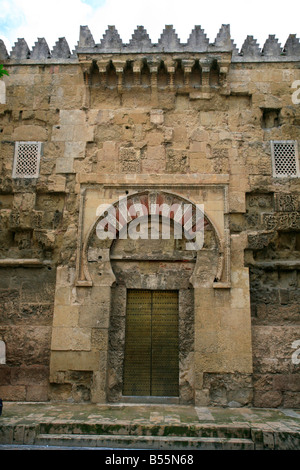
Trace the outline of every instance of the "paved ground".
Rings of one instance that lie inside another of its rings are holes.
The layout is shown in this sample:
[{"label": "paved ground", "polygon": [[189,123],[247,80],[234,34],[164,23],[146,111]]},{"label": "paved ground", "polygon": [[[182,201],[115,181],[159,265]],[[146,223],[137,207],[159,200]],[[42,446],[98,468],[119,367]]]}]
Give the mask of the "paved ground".
[{"label": "paved ground", "polygon": [[300,410],[243,408],[232,409],[224,408],[209,408],[189,406],[163,405],[133,405],[129,404],[113,405],[67,404],[31,403],[4,403],[2,414],[0,418],[0,450],[5,450],[8,443],[4,439],[3,430],[10,427],[14,429],[48,423],[82,423],[95,424],[99,423],[134,424],[170,425],[175,424],[184,424],[191,425],[195,424],[237,426],[242,424],[251,428],[262,429],[269,434],[280,433],[289,433],[296,436],[300,443]]},{"label": "paved ground", "polygon": [[214,408],[173,405],[133,405],[129,404],[107,405],[75,404],[23,403],[14,403],[10,402],[3,404],[2,416],[0,416],[0,425],[5,425],[50,423],[56,421],[84,421],[88,423],[106,422],[110,423],[121,422],[162,424],[183,423],[191,424],[198,423],[230,424],[236,423],[263,424],[275,430],[288,428],[292,431],[300,432],[300,410],[280,409],[238,408],[233,409],[225,408]]}]

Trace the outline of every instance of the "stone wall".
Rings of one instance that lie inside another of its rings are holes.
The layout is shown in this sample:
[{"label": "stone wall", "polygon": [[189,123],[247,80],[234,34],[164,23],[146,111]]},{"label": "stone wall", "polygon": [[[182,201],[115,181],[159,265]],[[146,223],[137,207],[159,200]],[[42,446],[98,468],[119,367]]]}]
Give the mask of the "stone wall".
[{"label": "stone wall", "polygon": [[[6,344],[6,364],[0,364],[0,395],[7,400],[65,400],[105,402],[109,395],[119,396],[120,378],[111,386],[110,328],[115,320],[115,297],[124,287],[116,286],[116,261],[111,258],[110,246],[93,246],[92,232],[98,219],[97,209],[100,204],[115,204],[119,197],[149,194],[169,194],[203,206],[218,239],[218,254],[211,267],[209,258],[199,253],[190,285],[181,290],[183,297],[193,292],[194,331],[193,370],[185,400],[205,405],[299,407],[299,365],[292,362],[293,342],[300,339],[299,312],[299,177],[273,177],[271,140],[299,141],[300,107],[293,99],[293,85],[299,78],[300,43],[292,34],[282,48],[274,36],[270,36],[261,50],[253,37],[247,37],[241,51],[237,51],[230,37],[229,27],[223,25],[214,43],[210,44],[201,27],[195,27],[186,45],[181,43],[172,27],[166,27],[158,44],[152,44],[144,28],[137,28],[129,45],[124,45],[114,27],[109,27],[100,44],[96,44],[87,27],[81,27],[79,43],[73,53],[62,37],[50,51],[45,39],[39,39],[31,51],[24,40],[18,40],[10,54],[0,40],[0,60],[11,75],[5,78],[6,98],[0,102],[0,137],[1,153],[0,186],[0,340]],[[15,142],[42,142],[42,151],[38,178],[12,178]]]},{"label": "stone wall", "polygon": [[268,407],[279,406],[288,407],[299,406],[299,393],[300,389],[299,374],[299,365],[292,360],[294,350],[292,345],[299,335],[299,193],[250,193],[247,198],[247,222],[253,227],[253,217],[256,218],[255,231],[249,232],[248,237],[248,249],[246,255],[246,262],[250,267],[251,302],[252,306],[252,323],[254,362],[254,386],[255,392],[254,405]]},{"label": "stone wall", "polygon": [[55,286],[55,270],[49,271],[47,267],[33,268],[8,268],[1,268],[0,311],[0,336],[6,347],[6,360],[0,367],[0,394],[3,399],[15,401],[48,401],[48,391],[50,354]]}]

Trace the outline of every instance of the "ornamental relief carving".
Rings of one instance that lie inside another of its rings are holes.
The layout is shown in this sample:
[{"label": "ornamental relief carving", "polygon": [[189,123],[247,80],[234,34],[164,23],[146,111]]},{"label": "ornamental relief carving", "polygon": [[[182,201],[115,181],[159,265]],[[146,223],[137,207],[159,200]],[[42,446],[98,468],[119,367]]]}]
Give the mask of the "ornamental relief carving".
[{"label": "ornamental relief carving", "polygon": [[288,194],[278,193],[274,195],[275,205],[275,210],[281,212],[290,212],[299,211],[300,209],[300,194]]},{"label": "ornamental relief carving", "polygon": [[259,233],[257,234],[248,234],[248,248],[250,249],[257,250],[262,249],[267,247],[274,238],[275,233]]},{"label": "ornamental relief carving", "polygon": [[263,213],[263,225],[264,229],[269,231],[280,230],[286,230],[290,229],[295,230],[300,230],[300,212],[279,212],[277,213]]}]

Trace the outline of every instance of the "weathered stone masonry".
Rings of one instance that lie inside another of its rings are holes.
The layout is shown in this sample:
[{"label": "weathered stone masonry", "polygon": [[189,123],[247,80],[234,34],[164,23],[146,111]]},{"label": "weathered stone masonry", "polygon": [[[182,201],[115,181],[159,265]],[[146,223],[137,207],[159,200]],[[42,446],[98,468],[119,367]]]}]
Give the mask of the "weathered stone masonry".
[{"label": "weathered stone masonry", "polygon": [[[214,43],[210,43],[202,29],[195,26],[186,45],[181,43],[172,26],[167,26],[157,44],[153,44],[143,27],[137,27],[129,44],[123,44],[115,28],[110,26],[98,45],[86,26],[80,27],[80,38],[75,50],[71,52],[65,38],[60,38],[51,52],[45,40],[39,38],[31,51],[23,38],[18,40],[9,54],[0,40],[0,61],[11,74],[0,82],[0,142],[1,148],[0,193],[0,397],[7,401],[122,401],[126,307],[127,289],[176,290],[179,294],[179,402],[201,405],[300,407],[299,364],[292,360],[294,342],[300,339],[299,285],[300,217],[299,157],[297,151],[300,132],[300,104],[293,99],[295,81],[300,80],[300,44],[295,35],[290,35],[284,47],[271,35],[262,49],[250,35],[239,52],[234,44],[227,25],[223,25]],[[153,202],[203,204],[205,212],[205,239],[202,251],[188,252],[172,235],[170,240],[99,240],[96,231],[101,203],[117,205],[119,197],[127,197],[128,204]],[[272,142],[283,142],[283,155],[275,156]],[[41,144],[28,152],[28,142]],[[36,148],[41,148],[38,163],[35,159]]]}]

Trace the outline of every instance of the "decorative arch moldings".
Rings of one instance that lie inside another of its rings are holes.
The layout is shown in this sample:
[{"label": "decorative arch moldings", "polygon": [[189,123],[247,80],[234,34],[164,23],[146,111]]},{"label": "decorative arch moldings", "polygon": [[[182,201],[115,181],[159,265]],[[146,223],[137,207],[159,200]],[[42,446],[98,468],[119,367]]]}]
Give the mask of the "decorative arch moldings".
[{"label": "decorative arch moldings", "polygon": [[[127,225],[134,219],[141,216],[131,215],[129,210],[132,205],[136,206],[140,205],[148,210],[148,215],[151,214],[150,209],[151,204],[155,204],[160,208],[163,204],[167,204],[171,207],[176,204],[180,206],[189,205],[195,210],[196,203],[180,195],[173,192],[157,190],[146,190],[134,192],[121,200],[126,203],[127,213],[123,214],[118,208],[120,200],[116,201],[110,205],[114,207],[116,214],[116,233],[118,234],[120,230],[127,224]],[[93,286],[93,281],[89,269],[88,253],[92,238],[95,234],[98,224],[105,216],[106,211],[104,208],[91,225],[87,232],[81,245],[81,250],[78,250],[77,271],[77,286]],[[228,287],[228,267],[226,262],[228,258],[229,249],[227,237],[221,235],[211,216],[204,212],[204,227],[210,225],[213,231],[218,245],[218,264],[217,271],[215,275],[215,287]],[[170,219],[174,221],[176,213],[170,211]],[[107,254],[105,261],[110,264],[109,254]],[[114,279],[114,274],[110,265],[112,277],[112,284]],[[112,238],[110,248],[114,241]],[[194,213],[192,209],[192,218]]]}]

